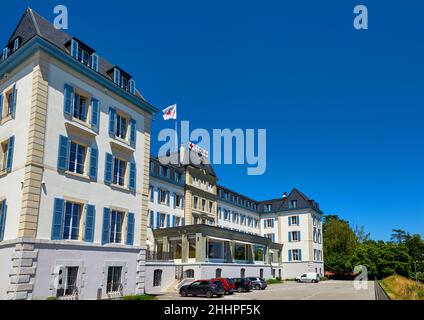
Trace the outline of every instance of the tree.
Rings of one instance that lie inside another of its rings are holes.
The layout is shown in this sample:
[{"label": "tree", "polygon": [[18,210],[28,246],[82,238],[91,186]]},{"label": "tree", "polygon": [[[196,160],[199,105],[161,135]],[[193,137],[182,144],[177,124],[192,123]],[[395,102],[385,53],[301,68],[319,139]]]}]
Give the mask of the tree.
[{"label": "tree", "polygon": [[368,241],[358,246],[354,253],[350,258],[348,264],[347,264],[352,271],[355,266],[362,265],[366,266],[368,271],[368,276],[372,278],[376,277],[381,279],[388,276],[396,274],[408,277],[410,273],[412,264],[412,260],[408,252],[406,245],[402,243],[396,243],[390,242],[386,243],[382,241],[377,242],[373,241]]},{"label": "tree", "polygon": [[325,217],[323,228],[323,240],[324,238],[323,248],[325,260],[325,269],[337,273],[342,273],[350,270],[347,269],[346,264],[353,253],[357,245],[357,237],[347,221],[342,220],[336,215],[329,215]]},{"label": "tree", "polygon": [[407,235],[406,231],[405,231],[401,229],[393,229],[392,232],[393,232],[391,236],[391,240],[398,243],[402,243],[405,239]]},{"label": "tree", "polygon": [[371,235],[365,231],[365,227],[364,226],[358,227],[360,226],[355,226],[354,232],[357,238],[358,242],[359,243],[363,243],[370,240]]}]

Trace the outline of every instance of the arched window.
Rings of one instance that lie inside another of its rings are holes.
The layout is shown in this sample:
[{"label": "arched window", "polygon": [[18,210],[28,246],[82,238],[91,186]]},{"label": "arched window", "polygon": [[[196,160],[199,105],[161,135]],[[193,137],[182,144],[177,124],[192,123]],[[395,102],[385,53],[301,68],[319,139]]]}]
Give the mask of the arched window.
[{"label": "arched window", "polygon": [[218,268],[217,270],[216,268],[216,278],[221,278],[222,276],[222,269]]},{"label": "arched window", "polygon": [[260,271],[260,276],[259,277],[263,279],[264,277],[264,269],[261,268]]},{"label": "arched window", "polygon": [[240,273],[240,277],[243,278],[245,278],[245,270],[246,269],[242,268]]},{"label": "arched window", "polygon": [[283,270],[279,269],[279,278],[282,278],[282,271]]},{"label": "arched window", "polygon": [[193,278],[195,277],[194,275],[194,271],[193,269],[189,269],[184,272],[184,277],[185,279],[189,278]]},{"label": "arched window", "polygon": [[161,286],[162,276],[162,270],[158,269],[159,270],[155,270],[154,273],[153,286],[155,287],[159,287]]}]

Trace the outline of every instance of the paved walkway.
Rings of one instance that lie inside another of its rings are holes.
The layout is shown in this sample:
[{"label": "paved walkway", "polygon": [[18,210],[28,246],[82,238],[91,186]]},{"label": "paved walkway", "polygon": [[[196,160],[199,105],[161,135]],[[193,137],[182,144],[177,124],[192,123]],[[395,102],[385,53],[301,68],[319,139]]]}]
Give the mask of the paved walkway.
[{"label": "paved walkway", "polygon": [[[282,284],[269,285],[265,291],[258,291],[254,290],[248,293],[237,293],[220,299],[229,300],[375,300],[374,289],[374,282],[369,280],[367,290],[355,290],[353,281],[324,281],[317,284],[289,282],[289,281]],[[207,299],[202,297],[194,298],[182,298],[176,293],[168,293],[159,297],[160,300],[195,300],[199,299],[202,300]]]}]

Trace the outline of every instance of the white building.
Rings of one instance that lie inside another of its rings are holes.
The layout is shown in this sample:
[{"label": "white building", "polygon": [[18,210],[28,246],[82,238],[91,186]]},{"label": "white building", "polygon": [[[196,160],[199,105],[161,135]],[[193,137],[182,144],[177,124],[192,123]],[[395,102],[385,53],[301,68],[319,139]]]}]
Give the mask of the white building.
[{"label": "white building", "polygon": [[1,113],[0,136],[1,145],[0,208],[0,299],[33,299],[51,297],[90,299],[106,298],[124,294],[144,293],[144,264],[148,200],[151,118],[158,111],[141,97],[131,76],[118,66],[109,63],[83,42],[62,32],[32,10],[27,9],[2,53],[0,68],[0,99]]}]

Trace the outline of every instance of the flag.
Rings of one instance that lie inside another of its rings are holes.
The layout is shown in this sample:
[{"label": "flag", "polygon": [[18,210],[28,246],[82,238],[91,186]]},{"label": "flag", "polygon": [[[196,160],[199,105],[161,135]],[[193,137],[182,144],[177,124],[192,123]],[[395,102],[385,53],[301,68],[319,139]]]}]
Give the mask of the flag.
[{"label": "flag", "polygon": [[168,120],[172,119],[176,120],[177,118],[177,106],[176,104],[169,107],[164,110],[163,111],[163,116],[164,120]]}]

